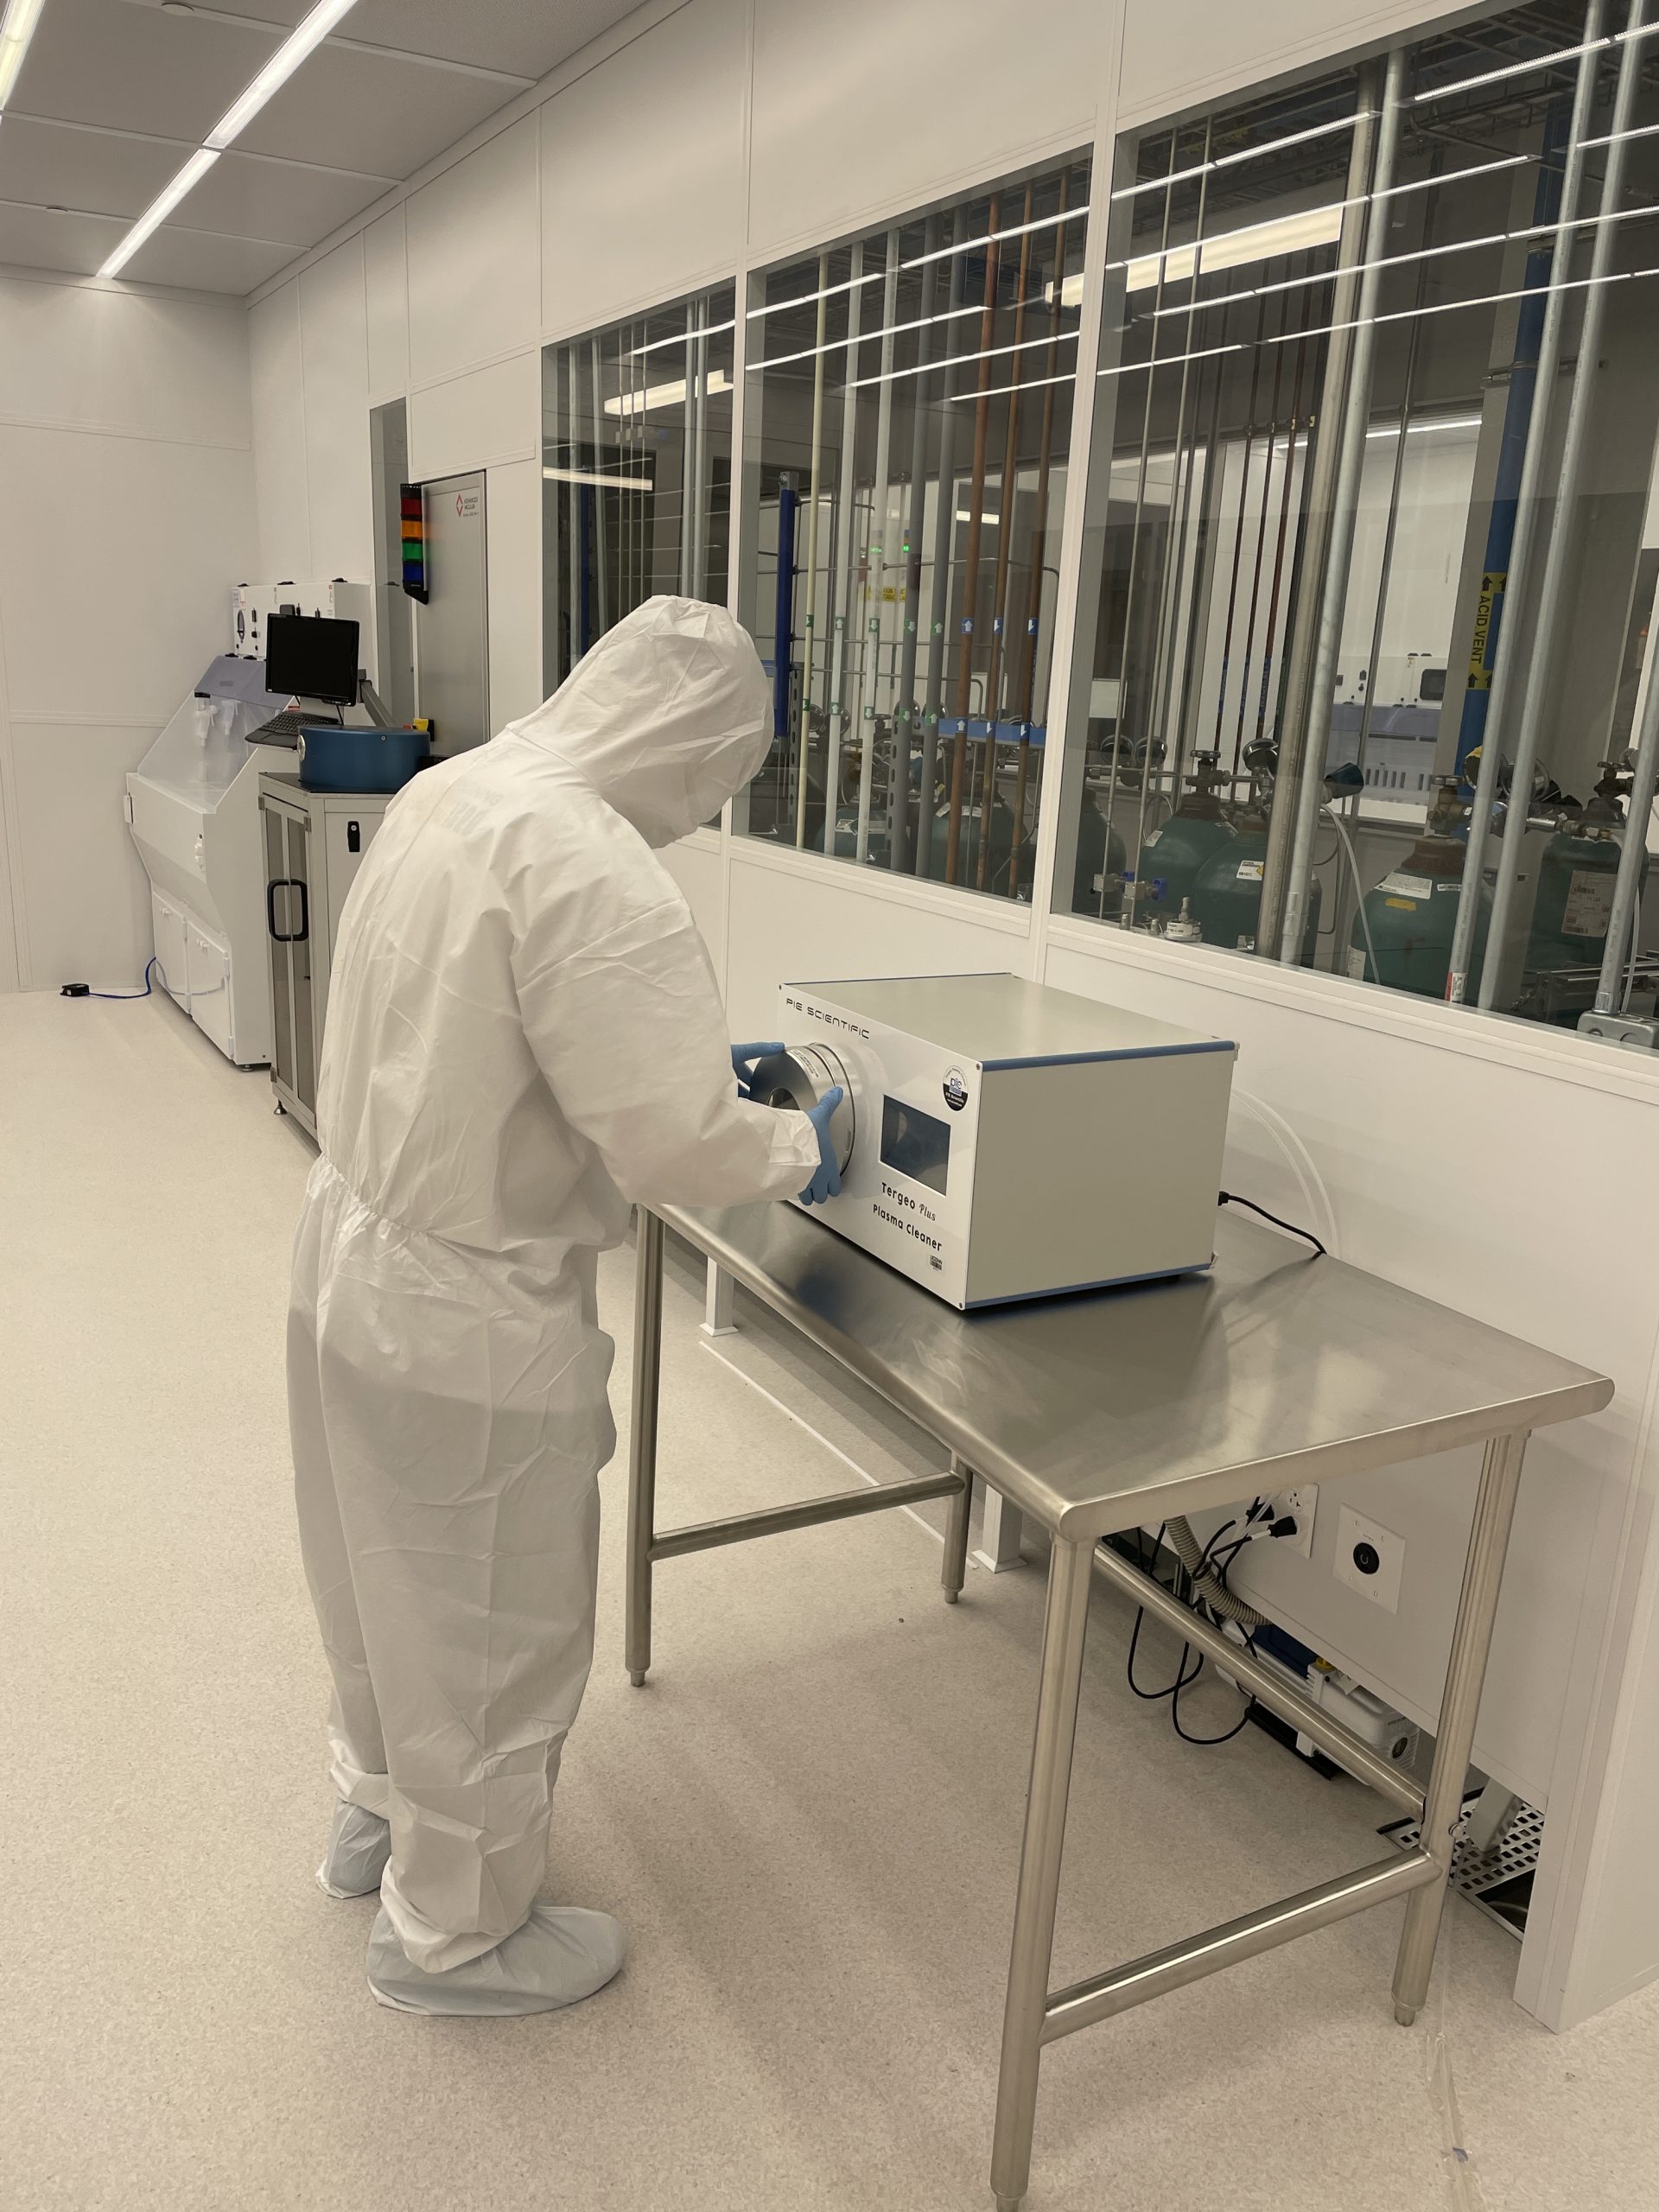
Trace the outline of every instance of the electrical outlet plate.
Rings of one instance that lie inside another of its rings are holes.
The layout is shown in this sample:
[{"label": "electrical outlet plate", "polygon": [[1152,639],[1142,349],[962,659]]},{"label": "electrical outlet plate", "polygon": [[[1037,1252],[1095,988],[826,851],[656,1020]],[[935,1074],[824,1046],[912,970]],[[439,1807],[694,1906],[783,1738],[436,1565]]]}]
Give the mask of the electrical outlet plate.
[{"label": "electrical outlet plate", "polygon": [[1307,1485],[1275,1493],[1271,1501],[1273,1519],[1292,1515],[1298,1522],[1297,1535],[1275,1540],[1273,1548],[1294,1550],[1310,1559],[1318,1492],[1316,1486]]},{"label": "electrical outlet plate", "polygon": [[[1346,1505],[1340,1508],[1333,1572],[1337,1579],[1392,1614],[1397,1612],[1406,1546],[1403,1539]],[[1376,1567],[1368,1573],[1358,1562],[1368,1547],[1377,1556]]]}]

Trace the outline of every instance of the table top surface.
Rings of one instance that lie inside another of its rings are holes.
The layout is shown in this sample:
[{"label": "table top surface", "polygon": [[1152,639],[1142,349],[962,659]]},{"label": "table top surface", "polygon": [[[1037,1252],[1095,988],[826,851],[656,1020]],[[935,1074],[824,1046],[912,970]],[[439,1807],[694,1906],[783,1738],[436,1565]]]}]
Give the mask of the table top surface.
[{"label": "table top surface", "polygon": [[1305,1252],[1284,1236],[1223,1209],[1217,1217],[1215,1265],[1207,1275],[959,1313],[796,1208],[765,1204],[714,1211],[662,1208],[664,1221],[1052,1531],[1074,1540],[1575,1418],[1605,1406],[1614,1389],[1608,1378],[1337,1260]]}]

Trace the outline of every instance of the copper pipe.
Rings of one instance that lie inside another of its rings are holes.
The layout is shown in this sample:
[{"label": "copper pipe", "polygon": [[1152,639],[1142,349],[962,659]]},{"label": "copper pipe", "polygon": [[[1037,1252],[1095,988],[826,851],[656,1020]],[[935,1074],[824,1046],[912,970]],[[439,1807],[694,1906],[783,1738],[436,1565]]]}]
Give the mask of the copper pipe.
[{"label": "copper pipe", "polygon": [[[1027,604],[1027,625],[1020,686],[1020,728],[1018,745],[1015,802],[1010,853],[1008,896],[1017,897],[1019,857],[1023,837],[1030,753],[1030,731],[1034,709],[1037,646],[1043,591],[1043,558],[1046,539],[1061,304],[1065,268],[1066,222],[1061,220],[1055,225],[1052,327],[1045,359],[1046,383],[1039,436],[1038,479]],[[1061,172],[1058,212],[1064,218],[1069,206],[1070,169]]]},{"label": "copper pipe", "polygon": [[957,677],[957,727],[953,747],[945,877],[948,885],[957,881],[968,737],[967,727],[971,702],[975,631],[989,416],[990,348],[995,336],[998,249],[995,235],[1000,221],[1001,197],[992,196],[988,211],[983,306],[982,318],[968,542],[963,559],[963,613]]},{"label": "copper pipe", "polygon": [[[1013,356],[1000,487],[997,555],[991,639],[986,682],[987,733],[979,779],[980,827],[976,888],[987,888],[991,840],[991,817],[995,798],[997,706],[1002,669],[1011,553],[1017,493],[1019,415],[1023,357],[1020,351],[1025,331],[1032,235],[1027,228],[1021,238],[1016,287]],[[1021,220],[1027,226],[1032,220],[1033,187],[1027,184]]]}]

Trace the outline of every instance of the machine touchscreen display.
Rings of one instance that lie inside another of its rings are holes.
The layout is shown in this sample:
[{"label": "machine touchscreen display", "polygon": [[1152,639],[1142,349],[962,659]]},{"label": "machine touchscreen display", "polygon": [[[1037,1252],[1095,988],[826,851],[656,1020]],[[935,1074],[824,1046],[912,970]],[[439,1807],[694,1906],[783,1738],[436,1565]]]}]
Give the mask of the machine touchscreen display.
[{"label": "machine touchscreen display", "polygon": [[946,1193],[951,1130],[947,1123],[890,1096],[883,1098],[880,1159],[887,1167],[942,1194]]}]

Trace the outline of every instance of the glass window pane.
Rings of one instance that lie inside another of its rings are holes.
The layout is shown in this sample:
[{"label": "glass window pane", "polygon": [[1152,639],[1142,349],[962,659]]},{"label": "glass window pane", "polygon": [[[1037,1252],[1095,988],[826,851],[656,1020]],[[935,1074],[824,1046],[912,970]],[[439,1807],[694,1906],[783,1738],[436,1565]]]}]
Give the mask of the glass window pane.
[{"label": "glass window pane", "polygon": [[1080,156],[756,276],[747,310],[746,484],[749,521],[742,606],[774,683],[774,747],[736,815],[747,834],[1004,898],[1031,897],[1083,279],[1090,165]]},{"label": "glass window pane", "polygon": [[1120,140],[1110,200],[1107,289],[1055,903],[1065,913],[1574,1027],[1601,994],[1651,1007],[1659,958],[1621,963],[1620,855],[1638,947],[1659,934],[1641,918],[1646,836],[1626,838],[1631,798],[1645,830],[1652,786],[1635,764],[1645,637],[1659,569],[1659,502],[1650,493],[1659,396],[1649,366],[1659,327],[1659,95],[1648,41],[1621,39],[1622,8],[1586,51],[1582,11],[1543,3],[1491,15],[1378,57]]},{"label": "glass window pane", "polygon": [[593,642],[645,599],[664,593],[725,603],[728,591],[735,289],[729,284],[544,350],[543,436],[546,681],[550,691]]}]

